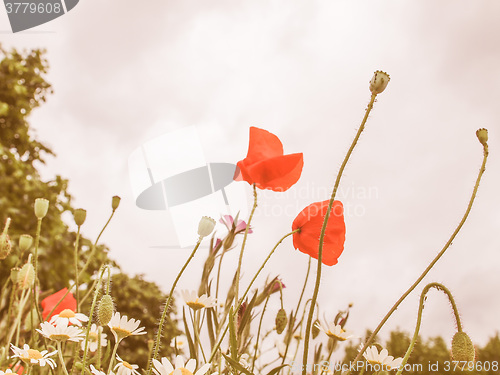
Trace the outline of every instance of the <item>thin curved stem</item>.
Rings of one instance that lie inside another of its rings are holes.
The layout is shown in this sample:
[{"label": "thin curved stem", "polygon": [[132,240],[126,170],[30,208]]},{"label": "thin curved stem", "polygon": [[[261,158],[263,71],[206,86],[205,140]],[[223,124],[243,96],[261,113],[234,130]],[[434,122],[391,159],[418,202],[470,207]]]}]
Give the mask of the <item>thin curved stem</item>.
[{"label": "thin curved stem", "polygon": [[321,232],[319,241],[318,260],[316,282],[312,298],[312,302],[307,321],[304,343],[303,366],[302,375],[307,375],[307,367],[310,333],[315,305],[319,291],[322,267],[322,258],[324,238],[330,214],[336,194],[343,172],[351,155],[364,128],[370,112],[372,108],[377,94],[373,93],[365,112],[365,115],[359,128],[355,138],[352,143],[345,157],[337,176],[326,213]]},{"label": "thin curved stem", "polygon": [[[235,298],[235,302],[238,302],[239,290],[240,274],[242,262],[243,254],[246,243],[248,233],[250,226],[255,210],[257,206],[257,193],[255,184],[253,184],[253,191],[254,201],[252,209],[245,230],[241,248],[239,258],[236,274],[236,279]],[[241,305],[241,303],[238,307],[238,310]],[[236,309],[235,314],[238,313]]]},{"label": "thin curved stem", "polygon": [[177,276],[173,284],[166,303],[163,310],[160,320],[155,342],[154,349],[152,357],[148,361],[148,369],[147,374],[151,375],[152,371],[152,360],[157,358],[160,346],[160,343],[162,335],[163,327],[165,323],[166,317],[172,298],[174,291],[179,280],[183,273],[194,256],[200,245],[203,238],[204,237],[200,237],[197,242],[192,252],[186,261],[184,265]]},{"label": "thin curved stem", "polygon": [[425,286],[421,294],[419,305],[417,321],[415,329],[414,334],[411,341],[406,353],[396,375],[401,375],[402,372],[413,350],[415,344],[417,340],[420,329],[422,317],[422,314],[427,293],[428,293],[431,288],[435,288],[439,290],[444,292],[447,296],[452,306],[453,311],[455,318],[458,332],[462,332],[462,329],[457,307],[453,297],[450,291],[443,285],[439,283],[434,282]]},{"label": "thin curved stem", "polygon": [[[252,279],[243,296],[241,297],[235,310],[236,312],[240,308],[251,287],[260,273],[263,269],[276,249],[282,242],[285,239],[289,236],[299,231],[299,229],[297,229],[283,236],[276,244],[268,255],[259,269]],[[213,349],[210,357],[209,362],[212,362],[214,358],[216,353],[220,346],[224,337],[228,330],[229,326],[230,325],[226,325],[226,327],[218,341],[216,345]]]},{"label": "thin curved stem", "polygon": [[[355,363],[359,360],[366,349],[372,342],[376,335],[392,314],[398,307],[406,297],[410,294],[444,254],[451,244],[464,224],[472,208],[482,176],[485,170],[486,163],[489,153],[487,145],[483,145],[483,161],[470,199],[466,211],[454,232],[452,234],[442,249],[407,291],[399,298],[367,340],[365,344],[356,357],[353,362]],[[348,375],[352,372],[350,371],[345,375]]]}]

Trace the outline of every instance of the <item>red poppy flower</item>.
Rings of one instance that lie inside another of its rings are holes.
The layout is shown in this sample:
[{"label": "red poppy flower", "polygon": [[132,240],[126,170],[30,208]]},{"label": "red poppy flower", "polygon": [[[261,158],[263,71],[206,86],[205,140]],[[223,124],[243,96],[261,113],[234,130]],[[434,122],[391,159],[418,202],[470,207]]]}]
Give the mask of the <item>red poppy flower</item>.
[{"label": "red poppy flower", "polygon": [[[329,203],[328,199],[327,201],[313,203],[300,212],[292,224],[292,230],[300,229],[300,231],[293,234],[293,243],[294,247],[302,252],[307,254],[318,260],[319,242],[321,231]],[[322,263],[329,266],[337,264],[337,259],[342,253],[344,247],[346,227],[345,226],[343,212],[343,204],[339,201],[334,201],[331,210],[324,238],[322,257]]]},{"label": "red poppy flower", "polygon": [[269,189],[275,191],[286,191],[299,180],[302,171],[303,163],[303,154],[299,153],[284,155],[283,150],[283,145],[277,136],[265,130],[250,126],[249,147],[247,157],[237,163],[240,172],[235,176],[234,180],[243,180],[261,189]]},{"label": "red poppy flower", "polygon": [[72,293],[68,293],[68,294],[55,309],[49,317],[49,314],[54,307],[61,299],[67,292],[67,288],[65,288],[47,297],[41,301],[41,306],[43,310],[42,314],[43,320],[48,320],[54,315],[56,315],[66,309],[69,309],[76,312],[76,300]]}]

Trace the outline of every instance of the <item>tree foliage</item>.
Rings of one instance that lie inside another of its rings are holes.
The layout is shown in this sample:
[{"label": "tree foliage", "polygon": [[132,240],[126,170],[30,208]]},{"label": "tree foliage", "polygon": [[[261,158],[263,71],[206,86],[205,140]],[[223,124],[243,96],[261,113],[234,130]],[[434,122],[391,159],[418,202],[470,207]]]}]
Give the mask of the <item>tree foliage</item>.
[{"label": "tree foliage", "polygon": [[[52,93],[52,87],[44,78],[50,66],[44,56],[44,51],[38,49],[20,52],[16,50],[7,51],[0,47],[0,219],[3,223],[8,217],[12,220],[9,231],[14,250],[10,256],[0,262],[0,285],[4,285],[0,301],[0,317],[7,314],[10,291],[12,285],[9,281],[10,270],[25,263],[29,255],[16,252],[19,236],[24,233],[35,237],[37,222],[32,209],[36,198],[46,198],[50,201],[49,211],[42,224],[39,251],[38,272],[41,294],[41,298],[69,286],[75,277],[73,258],[76,233],[72,232],[62,218],[64,213],[73,211],[72,198],[68,190],[68,180],[58,175],[53,180],[43,181],[37,169],[46,162],[45,156],[55,156],[51,149],[35,139],[28,118],[32,110],[44,103],[48,95]],[[140,319],[148,332],[148,337],[142,336],[122,347],[123,356],[136,363],[141,363],[142,358],[147,358],[147,340],[153,338],[160,308],[166,297],[157,285],[146,281],[140,276],[130,277],[121,273],[113,276],[114,289],[112,294],[119,312],[132,318]],[[118,265],[108,258],[108,248],[103,245],[98,245],[97,250],[80,282],[91,284],[91,279],[102,263],[110,264],[119,269]],[[80,249],[79,270],[86,263],[93,244],[90,239],[80,237]],[[173,322],[169,319],[165,327],[163,355],[172,354],[168,342],[177,332]],[[88,313],[89,298],[84,306],[84,313]],[[5,339],[0,332],[0,341]]]}]

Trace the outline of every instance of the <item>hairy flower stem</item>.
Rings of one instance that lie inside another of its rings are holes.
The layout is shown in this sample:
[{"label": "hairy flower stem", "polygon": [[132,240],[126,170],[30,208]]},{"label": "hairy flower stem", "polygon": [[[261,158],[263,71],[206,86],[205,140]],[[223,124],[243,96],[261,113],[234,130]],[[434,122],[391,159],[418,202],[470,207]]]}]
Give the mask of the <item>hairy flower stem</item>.
[{"label": "hairy flower stem", "polygon": [[[99,277],[98,282],[96,288],[94,292],[94,296],[89,314],[89,319],[87,325],[85,336],[85,346],[83,351],[82,370],[81,375],[85,375],[85,369],[87,357],[89,340],[90,331],[95,308],[97,304],[97,301],[101,287],[103,277],[105,272],[107,271],[109,276],[111,271],[109,266],[101,266],[99,273]],[[110,362],[111,364],[114,357],[111,357]]]},{"label": "hairy flower stem", "polygon": [[62,352],[62,348],[61,341],[57,341],[57,351],[59,359],[60,363],[61,361],[61,366],[63,369],[65,375],[69,375],[64,360]]},{"label": "hairy flower stem", "polygon": [[[79,272],[77,277],[79,278],[83,277],[84,273],[88,267],[92,259],[95,254],[97,248],[97,244],[104,231],[110,222],[116,210],[117,209],[113,209],[111,214],[109,218],[104,226],[100,232],[96,240],[92,246],[92,249],[90,254],[83,268]],[[66,292],[49,313],[50,317],[54,311],[59,305],[66,297],[75,286],[77,282],[74,282],[68,289]]]},{"label": "hairy flower stem", "polygon": [[[297,229],[283,236],[275,245],[257,272],[254,276],[244,293],[244,294],[240,299],[235,310],[236,312],[240,308],[251,287],[257,278],[258,276],[265,266],[276,249],[282,242],[285,239],[289,236],[294,234],[296,232],[300,230]],[[210,357],[209,362],[212,362],[220,345],[226,334],[230,325],[226,325],[226,327],[218,341],[216,345],[213,349]]]},{"label": "hairy flower stem", "polygon": [[[487,145],[483,145],[483,161],[468,205],[465,213],[457,227],[443,248],[432,261],[413,284],[410,287],[396,302],[373,332],[357,355],[353,362],[354,363],[360,359],[363,353],[372,342],[377,334],[392,314],[409,294],[410,294],[444,254],[451,244],[464,224],[470,212],[477,193],[481,178],[485,170],[486,163],[489,153]],[[349,375],[352,372],[350,371],[345,375]]]},{"label": "hairy flower stem", "polygon": [[304,283],[296,308],[295,313],[293,316],[291,325],[289,325],[289,330],[286,335],[286,346],[284,355],[282,361],[282,365],[284,364],[286,357],[288,353],[289,346],[293,336],[293,326],[297,318],[301,303],[306,287],[308,280],[310,272],[311,264],[311,257],[309,257],[308,266]]},{"label": "hairy flower stem", "polygon": [[77,308],[77,311],[80,311],[79,306],[80,306],[79,289],[79,282],[78,261],[78,250],[79,246],[80,230],[80,226],[78,226],[78,228],[75,242],[74,255],[75,280],[75,285],[76,287],[75,292],[75,296]]},{"label": "hairy flower stem", "polygon": [[455,318],[458,332],[462,332],[462,329],[459,315],[457,307],[453,297],[450,291],[443,285],[439,283],[434,282],[425,286],[421,294],[419,305],[417,321],[415,329],[414,334],[411,341],[406,353],[396,375],[401,375],[405,365],[407,362],[412,352],[418,336],[421,324],[422,316],[426,295],[432,287],[444,292],[447,296],[451,304]]},{"label": "hairy flower stem", "polygon": [[163,328],[165,323],[167,314],[172,298],[175,288],[181,276],[194,256],[200,245],[203,238],[204,237],[200,237],[197,242],[192,252],[177,276],[172,286],[161,316],[154,346],[153,354],[148,360],[148,366],[147,375],[151,375],[152,371],[152,360],[157,358],[159,351]]},{"label": "hairy flower stem", "polygon": [[323,246],[326,229],[333,204],[342,175],[346,165],[353,151],[364,128],[370,112],[372,108],[377,94],[375,92],[371,97],[370,101],[366,109],[364,117],[356,135],[345,157],[337,176],[326,213],[321,232],[319,241],[318,262],[315,288],[313,293],[311,305],[306,326],[304,343],[303,366],[302,375],[307,375],[307,365],[309,345],[311,327],[315,305],[319,291],[320,282],[321,278]]},{"label": "hairy flower stem", "polygon": [[255,342],[255,348],[254,355],[252,361],[252,367],[250,372],[253,373],[256,360],[258,351],[259,339],[263,319],[270,296],[270,294],[269,294],[266,299],[261,315],[259,322],[259,324],[257,334]]},{"label": "hairy flower stem", "polygon": [[[239,258],[236,274],[235,298],[235,303],[238,303],[239,290],[240,274],[243,255],[244,250],[246,243],[248,233],[250,226],[255,210],[257,206],[257,193],[255,184],[253,184],[253,191],[254,201],[252,209],[245,230],[241,248]],[[235,315],[236,317],[239,308],[241,304],[234,310]]]},{"label": "hairy flower stem", "polygon": [[34,265],[33,263],[34,269],[34,275],[35,275],[34,280],[35,286],[38,275],[37,273],[38,269],[38,251],[40,238],[41,230],[42,219],[37,219],[37,226],[35,239],[34,260]]},{"label": "hairy flower stem", "polygon": [[115,356],[116,358],[117,349],[121,340],[122,339],[118,339],[115,343],[112,354],[110,358],[109,367],[108,365],[107,375],[110,375],[114,362]]}]

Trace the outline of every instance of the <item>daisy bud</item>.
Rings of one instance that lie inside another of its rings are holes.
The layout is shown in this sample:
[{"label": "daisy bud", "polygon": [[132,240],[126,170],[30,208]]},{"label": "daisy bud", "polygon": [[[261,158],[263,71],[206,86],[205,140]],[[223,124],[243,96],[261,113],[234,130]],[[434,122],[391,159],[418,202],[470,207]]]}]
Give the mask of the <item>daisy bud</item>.
[{"label": "daisy bud", "polygon": [[476,131],[476,134],[480,142],[483,146],[487,146],[488,137],[488,133],[487,129],[481,128]]},{"label": "daisy bud", "polygon": [[98,320],[100,325],[103,326],[107,325],[111,319],[113,315],[114,309],[114,304],[112,299],[110,295],[106,294],[101,299],[98,306]]},{"label": "daisy bud", "polygon": [[216,224],[215,220],[209,217],[205,216],[203,216],[200,221],[198,229],[198,235],[201,237],[205,237],[211,234]]},{"label": "daisy bud", "polygon": [[37,198],[35,201],[34,212],[35,210],[35,216],[40,220],[44,218],[48,212],[49,202],[47,199],[43,198]]},{"label": "daisy bud", "polygon": [[29,249],[31,246],[33,242],[33,240],[32,236],[25,234],[24,234],[20,236],[19,241],[19,248],[21,252],[23,252]]},{"label": "daisy bud", "polygon": [[287,325],[287,316],[286,312],[282,307],[278,312],[275,319],[276,329],[277,333],[280,334],[283,332]]},{"label": "daisy bud", "polygon": [[82,226],[86,219],[86,210],[84,209],[79,208],[74,211],[74,219],[77,226]]},{"label": "daisy bud", "polygon": [[370,82],[370,91],[374,94],[378,94],[382,93],[385,89],[390,79],[389,75],[386,73],[382,71],[376,71],[373,76]]},{"label": "daisy bud", "polygon": [[319,327],[320,323],[318,319],[316,319],[313,325],[311,331],[313,340],[314,339],[319,335],[320,331]]},{"label": "daisy bud", "polygon": [[22,289],[26,289],[33,285],[35,274],[33,265],[29,262],[24,265],[19,272],[18,276],[17,281]]},{"label": "daisy bud", "polygon": [[473,362],[475,358],[475,351],[474,346],[469,336],[464,332],[457,332],[454,336],[452,340],[452,348],[451,353],[454,361]]},{"label": "daisy bud", "polygon": [[11,218],[7,218],[5,226],[3,231],[1,235],[0,236],[0,260],[4,259],[10,254],[11,250],[11,244],[10,239],[7,233],[10,223]]},{"label": "daisy bud", "polygon": [[113,196],[112,199],[112,210],[115,211],[118,207],[120,203],[121,199],[119,196]]}]

